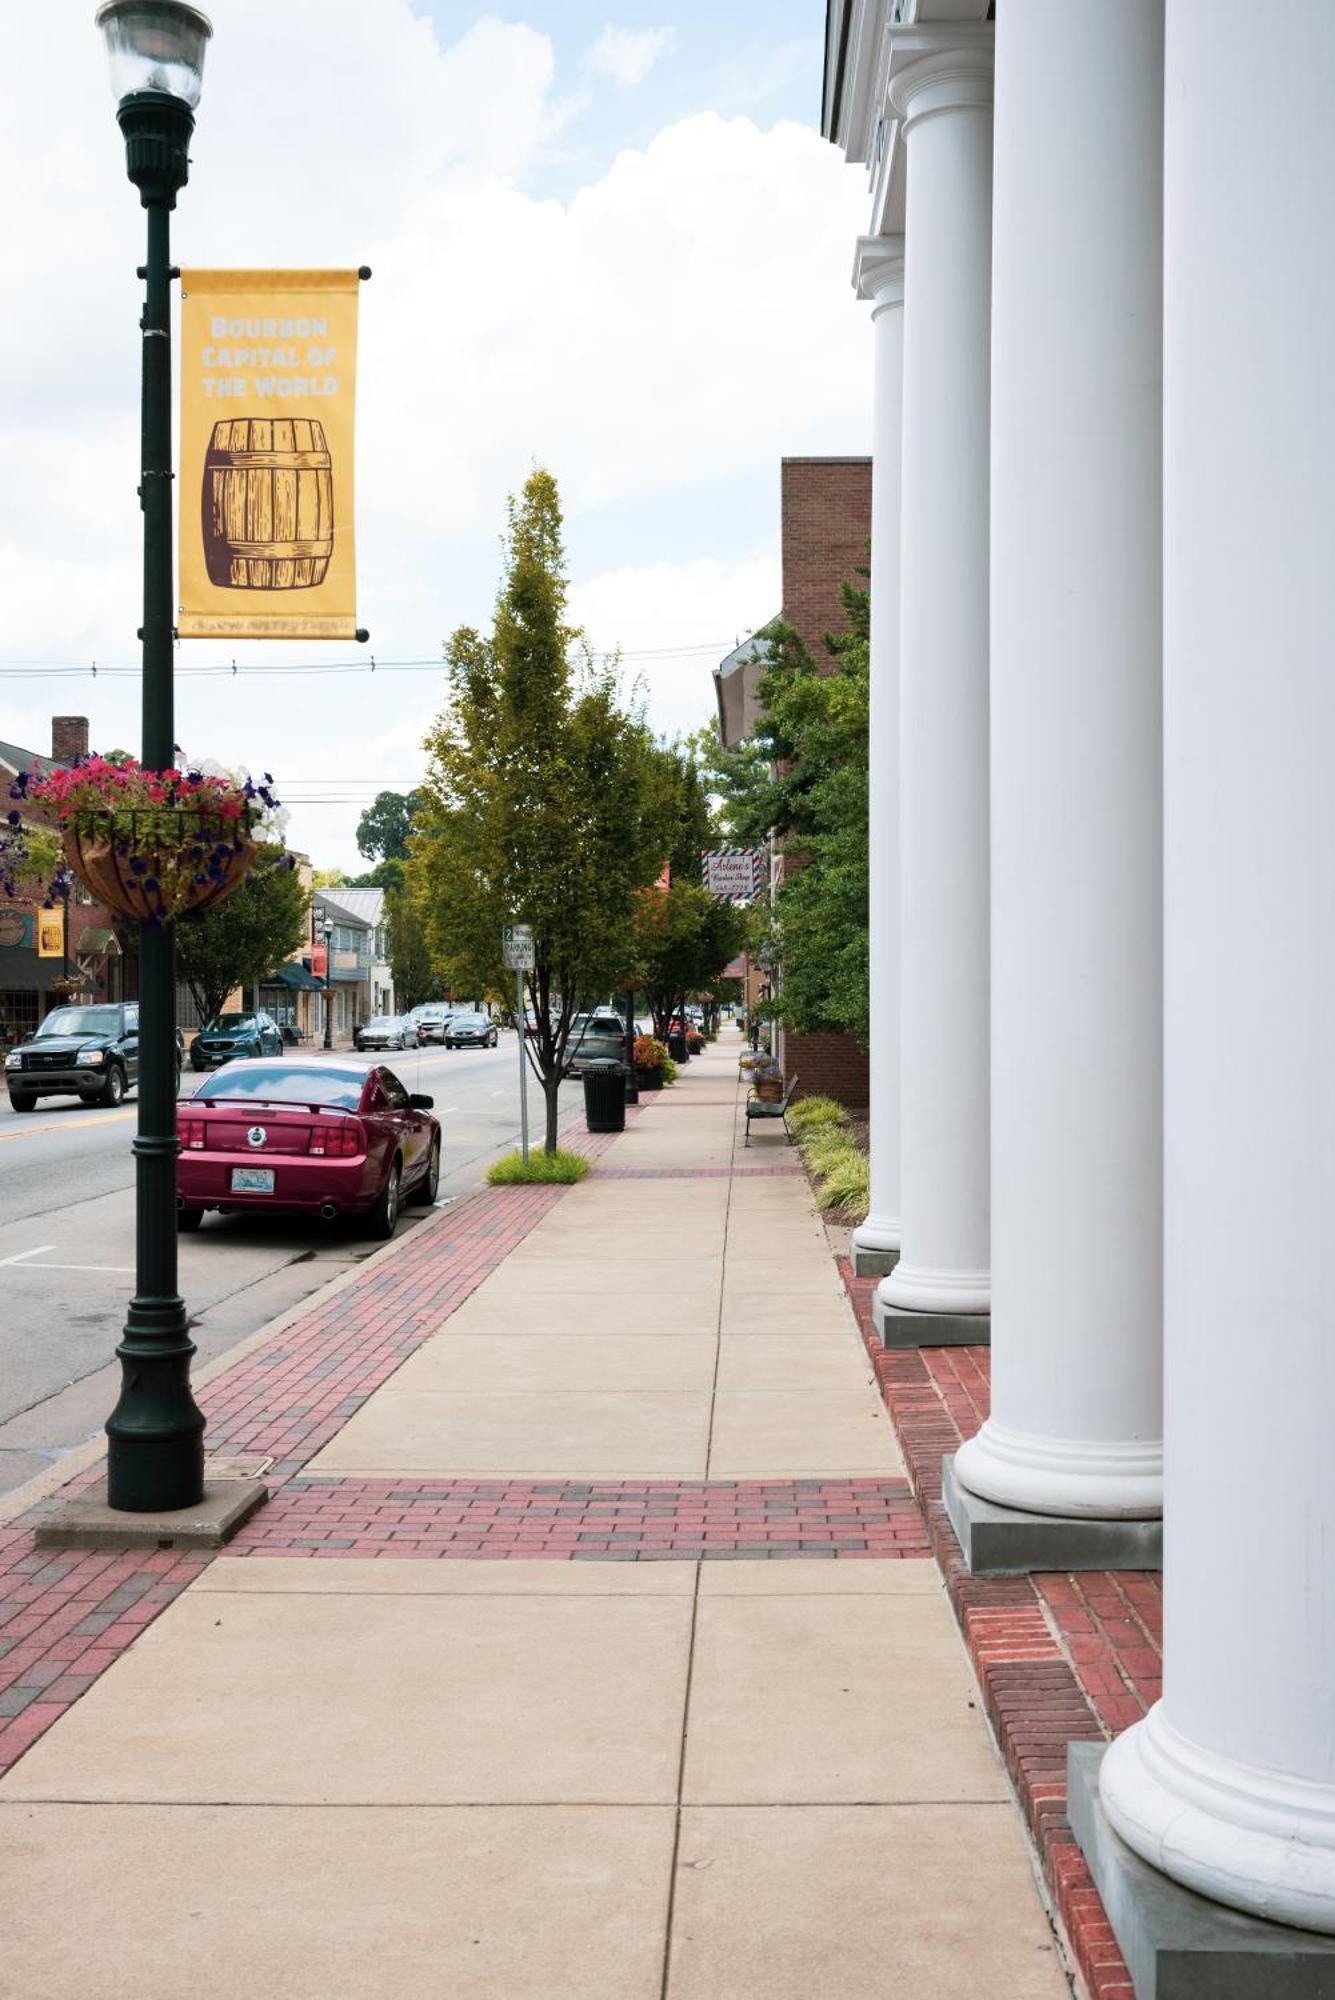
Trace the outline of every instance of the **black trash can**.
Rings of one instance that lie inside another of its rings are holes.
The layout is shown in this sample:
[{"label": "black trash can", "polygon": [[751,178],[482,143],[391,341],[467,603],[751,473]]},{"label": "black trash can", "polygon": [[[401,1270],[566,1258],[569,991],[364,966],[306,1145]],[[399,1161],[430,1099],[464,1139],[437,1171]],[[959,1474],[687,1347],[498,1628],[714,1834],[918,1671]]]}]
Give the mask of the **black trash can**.
[{"label": "black trash can", "polygon": [[670,1030],[668,1036],[668,1052],[671,1059],[680,1064],[686,1063],[689,1058],[685,1032],[681,1030]]},{"label": "black trash can", "polygon": [[585,1064],[582,1070],[587,1130],[591,1133],[615,1133],[625,1130],[624,1064],[612,1059],[594,1059]]}]

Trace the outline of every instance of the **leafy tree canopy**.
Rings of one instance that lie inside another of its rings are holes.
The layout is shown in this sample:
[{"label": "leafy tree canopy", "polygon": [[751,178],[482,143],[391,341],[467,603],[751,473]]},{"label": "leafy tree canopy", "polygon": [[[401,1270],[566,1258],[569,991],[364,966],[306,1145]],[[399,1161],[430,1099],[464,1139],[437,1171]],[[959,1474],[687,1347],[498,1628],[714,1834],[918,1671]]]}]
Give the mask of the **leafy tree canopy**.
[{"label": "leafy tree canopy", "polygon": [[712,989],[731,959],[740,952],[747,933],[744,912],[714,899],[699,882],[674,879],[666,893],[651,889],[638,897],[635,928],[638,983],[647,994],[656,1036],[665,1037],[670,1022],[691,995]]},{"label": "leafy tree canopy", "polygon": [[240,886],[199,920],[184,920],[175,927],[178,972],[205,1020],[218,1011],[233,988],[246,990],[275,971],[307,939],[308,895],[295,869],[288,866],[281,849],[266,848]]},{"label": "leafy tree canopy", "polygon": [[755,845],[774,831],[786,844],[791,859],[773,913],[772,949],[783,971],[774,1011],[798,1032],[853,1031],[865,1041],[869,1032],[867,843],[868,839],[869,601],[865,589],[846,583],[842,593],[850,629],[826,638],[827,662],[819,668],[795,629],[779,622],[764,630],[769,657],[758,690],[763,712],[752,740],[725,751],[713,724],[697,735],[709,787],[718,795],[724,826],[733,841]]},{"label": "leafy tree canopy", "polygon": [[460,627],[448,643],[448,703],[425,741],[430,764],[406,878],[421,908],[432,955],[457,991],[505,991],[514,985],[502,962],[502,926],[526,922],[535,934],[536,966],[526,982],[536,1030],[525,1043],[546,1097],[546,1150],[556,1147],[557,1093],[564,1070],[570,1025],[580,1000],[596,1000],[623,981],[633,958],[632,928],[636,891],[655,880],[673,831],[652,743],[641,718],[620,705],[614,668],[596,668],[569,622],[561,510],[555,478],[539,467],[509,506],[501,584],[490,634]]},{"label": "leafy tree canopy", "polygon": [[413,896],[403,888],[387,888],[385,901],[389,960],[398,1004],[406,1010],[442,995],[443,983],[435,971],[421,910]]},{"label": "leafy tree canopy", "polygon": [[[356,835],[359,852],[372,861],[404,863],[408,858],[410,841],[424,796],[418,789],[405,794],[385,789],[379,793],[372,804],[360,817]],[[375,882],[369,886],[398,886]]]}]

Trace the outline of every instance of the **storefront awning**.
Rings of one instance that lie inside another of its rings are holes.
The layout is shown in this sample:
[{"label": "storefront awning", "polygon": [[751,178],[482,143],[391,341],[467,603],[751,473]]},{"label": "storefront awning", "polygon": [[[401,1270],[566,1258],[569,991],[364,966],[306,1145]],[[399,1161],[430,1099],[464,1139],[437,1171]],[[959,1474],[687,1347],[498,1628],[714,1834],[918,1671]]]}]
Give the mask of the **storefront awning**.
[{"label": "storefront awning", "polygon": [[299,962],[289,961],[279,967],[263,984],[281,986],[293,991],[304,990],[324,991],[324,982],[311,974]]}]

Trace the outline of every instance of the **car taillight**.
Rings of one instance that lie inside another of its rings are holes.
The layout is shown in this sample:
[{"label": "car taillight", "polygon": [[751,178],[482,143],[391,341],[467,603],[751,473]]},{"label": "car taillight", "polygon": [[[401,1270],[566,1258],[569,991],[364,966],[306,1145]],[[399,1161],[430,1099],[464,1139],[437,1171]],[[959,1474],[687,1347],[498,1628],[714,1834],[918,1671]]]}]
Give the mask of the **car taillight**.
[{"label": "car taillight", "polygon": [[312,1155],[330,1157],[352,1157],[363,1150],[363,1138],[360,1122],[351,1119],[336,1121],[318,1121],[312,1126],[309,1149]]},{"label": "car taillight", "polygon": [[202,1150],[205,1145],[205,1121],[200,1117],[178,1116],[177,1127],[179,1140],[183,1149]]}]

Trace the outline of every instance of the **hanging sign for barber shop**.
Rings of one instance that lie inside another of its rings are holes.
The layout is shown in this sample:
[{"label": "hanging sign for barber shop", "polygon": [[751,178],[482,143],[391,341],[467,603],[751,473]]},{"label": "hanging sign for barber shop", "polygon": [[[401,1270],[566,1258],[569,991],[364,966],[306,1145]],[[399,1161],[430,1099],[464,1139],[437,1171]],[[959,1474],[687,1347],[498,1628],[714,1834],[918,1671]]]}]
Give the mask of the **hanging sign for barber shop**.
[{"label": "hanging sign for barber shop", "polygon": [[359,272],[355,271],[182,271],[178,633],[185,638],[355,638],[354,415]]}]

